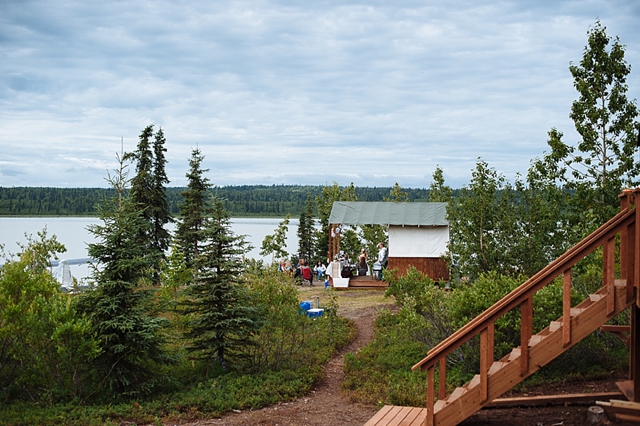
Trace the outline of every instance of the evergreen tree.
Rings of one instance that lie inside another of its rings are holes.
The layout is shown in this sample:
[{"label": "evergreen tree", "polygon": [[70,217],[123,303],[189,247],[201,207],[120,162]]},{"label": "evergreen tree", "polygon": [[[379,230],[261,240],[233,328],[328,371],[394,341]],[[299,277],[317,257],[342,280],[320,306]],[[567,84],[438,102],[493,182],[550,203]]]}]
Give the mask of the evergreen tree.
[{"label": "evergreen tree", "polygon": [[298,251],[301,258],[305,259],[311,263],[314,261],[313,257],[315,234],[315,221],[313,215],[314,204],[310,193],[309,193],[306,200],[305,208],[301,214],[297,233],[299,241],[299,247]]},{"label": "evergreen tree", "polygon": [[202,238],[201,234],[207,223],[207,219],[210,212],[210,200],[211,196],[210,191],[211,185],[208,179],[204,175],[209,169],[202,169],[202,163],[204,156],[198,148],[192,150],[192,155],[189,161],[190,169],[186,176],[188,179],[188,184],[187,189],[182,192],[183,202],[179,204],[180,216],[177,222],[175,235],[176,245],[182,251],[187,266],[192,267],[195,259],[198,257]]},{"label": "evergreen tree", "polygon": [[[148,222],[130,196],[119,199],[106,200],[100,207],[100,215],[103,225],[91,225],[89,229],[96,237],[98,242],[89,244],[89,255],[99,262],[92,275],[97,287],[83,294],[79,302],[79,310],[87,315],[90,320],[101,351],[95,362],[98,377],[114,395],[133,395],[150,390],[158,377],[159,366],[170,361],[163,347],[164,339],[162,328],[166,320],[148,315],[152,294],[144,285],[150,281],[146,247],[140,244],[138,236],[148,229]],[[114,178],[109,177],[110,183],[121,195],[126,187],[126,175],[122,160],[120,160],[120,168]]]},{"label": "evergreen tree", "polygon": [[147,224],[147,229],[142,229],[139,238],[139,244],[147,247],[147,256],[153,271],[154,283],[158,284],[160,273],[160,264],[165,255],[170,239],[170,235],[165,225],[171,220],[165,185],[169,182],[165,170],[166,159],[164,154],[166,151],[164,134],[161,128],[157,131],[152,146],[151,139],[153,135],[153,125],[148,125],[139,136],[139,142],[135,152],[126,154],[124,159],[136,159],[136,175],[131,181],[131,200],[141,212],[143,218]]},{"label": "evergreen tree", "polygon": [[189,329],[186,335],[190,340],[189,350],[194,358],[204,360],[211,363],[217,361],[223,364],[236,362],[243,352],[243,348],[249,345],[252,332],[258,328],[259,324],[256,318],[256,312],[249,302],[247,290],[241,279],[243,268],[243,256],[250,249],[242,236],[235,236],[231,230],[229,215],[218,199],[214,199],[212,215],[203,231],[199,256],[195,259],[196,273],[195,283],[185,289],[187,298],[184,313],[190,315]]},{"label": "evergreen tree", "polygon": [[403,190],[401,186],[396,182],[390,191],[390,192],[388,197],[383,197],[384,202],[410,202],[409,197],[407,192]]},{"label": "evergreen tree", "polygon": [[123,158],[124,161],[133,160],[136,162],[136,173],[130,182],[130,201],[134,204],[136,209],[140,211],[143,218],[147,223],[147,228],[142,228],[138,237],[140,245],[144,245],[148,253],[153,254],[150,239],[152,220],[152,203],[153,181],[153,153],[150,140],[153,136],[153,125],[149,125],[144,129],[140,135],[136,151],[132,153],[126,153]]},{"label": "evergreen tree", "polygon": [[429,194],[429,202],[445,202],[450,203],[452,200],[453,192],[451,188],[445,184],[445,180],[443,172],[441,168],[437,166],[432,176],[433,181],[430,185]]},{"label": "evergreen tree", "polygon": [[173,220],[170,211],[166,187],[170,182],[167,176],[165,167],[167,162],[165,155],[166,150],[165,145],[166,141],[162,128],[159,128],[155,135],[153,146],[154,155],[153,168],[153,182],[152,201],[151,205],[152,209],[152,243],[155,249],[160,253],[164,254],[169,247],[171,236],[165,226]]}]

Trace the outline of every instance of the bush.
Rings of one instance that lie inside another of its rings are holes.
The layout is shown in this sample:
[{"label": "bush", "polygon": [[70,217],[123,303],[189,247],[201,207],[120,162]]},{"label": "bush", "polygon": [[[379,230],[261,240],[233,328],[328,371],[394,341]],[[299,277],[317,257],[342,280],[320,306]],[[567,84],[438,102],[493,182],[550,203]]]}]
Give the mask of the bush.
[{"label": "bush", "polygon": [[337,317],[337,305],[332,294],[326,306],[323,316],[312,319],[300,312],[297,287],[291,277],[276,271],[248,274],[246,276],[251,295],[251,302],[257,309],[264,323],[256,332],[253,339],[254,344],[249,348],[251,361],[248,369],[258,371],[306,368],[326,362],[335,351],[348,343],[353,337],[355,331],[353,325],[346,320]]},{"label": "bush", "polygon": [[90,332],[91,326],[87,319],[76,312],[74,297],[60,292],[59,284],[46,267],[49,258],[65,249],[54,238],[47,238],[46,231],[38,234],[39,240],[29,239],[18,259],[8,259],[0,270],[0,365],[0,386],[4,391],[0,398],[7,400],[15,398],[47,403],[67,401],[73,398],[86,396],[88,389],[83,381],[86,377],[89,362],[98,354],[97,344]]},{"label": "bush", "polygon": [[[414,269],[410,269],[405,277],[400,277],[390,272],[391,282],[387,294],[395,297],[399,308],[395,313],[387,311],[380,315],[376,323],[376,336],[370,344],[358,352],[345,358],[345,388],[352,399],[368,403],[413,405],[412,400],[420,406],[424,398],[424,374],[411,373],[410,368],[426,355],[427,351],[491,306],[525,281],[525,277],[507,277],[494,272],[481,274],[475,282],[447,291]],[[531,378],[530,381],[553,380],[559,377],[587,375],[593,377],[619,367],[624,362],[625,348],[616,339],[596,331]],[[449,391],[469,380],[479,370],[479,340],[477,336],[451,353],[447,359],[447,387]],[[562,277],[535,293],[533,303],[533,333],[537,333],[562,316]],[[495,359],[503,357],[520,344],[520,309],[516,307],[495,322]],[[572,294],[572,305],[584,299],[576,285]],[[592,274],[587,274],[585,287],[592,287]],[[585,268],[586,273],[594,268]]]}]

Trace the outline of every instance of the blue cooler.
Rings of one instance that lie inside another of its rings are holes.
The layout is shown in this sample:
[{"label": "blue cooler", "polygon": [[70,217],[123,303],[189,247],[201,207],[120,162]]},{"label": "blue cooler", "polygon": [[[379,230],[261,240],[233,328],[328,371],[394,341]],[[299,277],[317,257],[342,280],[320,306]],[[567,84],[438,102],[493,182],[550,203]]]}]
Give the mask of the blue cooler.
[{"label": "blue cooler", "polygon": [[318,308],[313,308],[315,309],[311,309],[307,310],[307,314],[309,317],[310,318],[314,318],[322,316],[323,314],[324,309]]}]

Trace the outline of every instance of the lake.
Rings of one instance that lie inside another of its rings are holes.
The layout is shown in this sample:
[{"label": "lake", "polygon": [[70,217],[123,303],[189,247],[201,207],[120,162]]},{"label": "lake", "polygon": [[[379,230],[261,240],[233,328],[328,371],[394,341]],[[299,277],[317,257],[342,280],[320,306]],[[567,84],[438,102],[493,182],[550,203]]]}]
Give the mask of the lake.
[{"label": "lake", "polygon": [[[0,244],[4,245],[5,253],[16,253],[19,249],[18,243],[25,244],[27,240],[24,234],[36,236],[37,232],[46,228],[49,236],[56,235],[58,241],[66,246],[67,251],[59,255],[59,259],[79,259],[88,257],[87,244],[95,242],[93,235],[86,229],[89,225],[102,223],[98,218],[90,217],[0,217]],[[231,218],[232,231],[239,235],[247,235],[246,239],[254,248],[246,255],[251,258],[264,260],[270,262],[271,258],[265,258],[259,254],[259,248],[266,235],[273,234],[282,218]],[[291,218],[288,228],[286,243],[286,251],[295,253],[298,248],[297,230],[299,221]],[[71,269],[73,276],[80,279],[89,275],[89,267],[85,265],[73,265]],[[171,224],[168,228],[172,233],[175,225]]]}]

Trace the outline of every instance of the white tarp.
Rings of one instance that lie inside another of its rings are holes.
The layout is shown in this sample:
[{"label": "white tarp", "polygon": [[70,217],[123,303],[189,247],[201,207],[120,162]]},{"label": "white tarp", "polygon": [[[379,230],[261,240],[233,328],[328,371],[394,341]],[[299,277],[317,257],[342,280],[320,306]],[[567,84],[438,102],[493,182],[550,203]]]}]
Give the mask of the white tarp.
[{"label": "white tarp", "polygon": [[335,201],[333,205],[329,220],[329,224],[343,224],[354,225],[363,224],[429,226],[449,226],[446,217],[446,209],[447,203],[437,202],[407,202],[403,203],[385,202],[345,202]]},{"label": "white tarp", "polygon": [[437,227],[397,226],[389,226],[389,257],[401,257],[438,258],[446,252],[449,239],[449,229],[447,226]]},{"label": "white tarp", "polygon": [[66,260],[60,260],[56,268],[52,271],[53,275],[60,283],[63,288],[67,290],[73,290],[73,279],[70,268],[70,263]]}]

